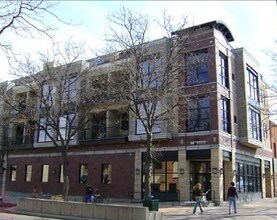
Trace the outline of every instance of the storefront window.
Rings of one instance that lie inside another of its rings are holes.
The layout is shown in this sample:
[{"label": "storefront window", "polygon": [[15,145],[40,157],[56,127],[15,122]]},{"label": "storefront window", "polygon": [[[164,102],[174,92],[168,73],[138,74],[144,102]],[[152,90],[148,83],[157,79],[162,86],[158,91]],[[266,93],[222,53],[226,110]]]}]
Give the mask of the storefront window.
[{"label": "storefront window", "polygon": [[261,176],[260,171],[260,167],[254,165],[250,165],[239,163],[236,164],[237,169],[236,182],[237,190],[242,193],[243,192],[260,192],[261,190],[261,181],[260,183]]}]

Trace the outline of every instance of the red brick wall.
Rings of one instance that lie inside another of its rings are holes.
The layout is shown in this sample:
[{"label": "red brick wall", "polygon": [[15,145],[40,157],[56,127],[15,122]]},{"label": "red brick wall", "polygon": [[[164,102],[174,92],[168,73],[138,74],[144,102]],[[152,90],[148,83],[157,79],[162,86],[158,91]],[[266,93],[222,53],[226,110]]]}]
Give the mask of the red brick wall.
[{"label": "red brick wall", "polygon": [[[88,164],[88,181],[93,187],[98,189],[100,193],[109,197],[120,198],[128,198],[128,193],[134,191],[133,187],[134,185],[134,153],[123,153],[121,154],[86,155],[76,156],[69,156],[70,166],[69,164],[70,176],[70,186],[69,195],[73,196],[84,195],[85,190],[85,186],[79,183],[79,168],[80,164]],[[61,162],[60,156],[50,157],[35,157],[29,158],[30,157],[14,158],[8,159],[7,174],[7,185],[6,187],[7,191],[13,191],[31,193],[34,188],[39,192],[55,194],[62,194],[62,185],[59,181],[59,169]],[[105,185],[101,184],[101,171],[103,163],[110,163],[112,166],[112,179],[111,184]],[[48,164],[50,168],[49,171],[49,180],[46,184],[41,182],[42,164]],[[32,170],[32,182],[25,182],[25,165],[29,165],[33,165]],[[17,165],[17,177],[15,182],[10,182],[10,166],[13,164]],[[55,174],[50,173],[52,169],[56,170]]]}]

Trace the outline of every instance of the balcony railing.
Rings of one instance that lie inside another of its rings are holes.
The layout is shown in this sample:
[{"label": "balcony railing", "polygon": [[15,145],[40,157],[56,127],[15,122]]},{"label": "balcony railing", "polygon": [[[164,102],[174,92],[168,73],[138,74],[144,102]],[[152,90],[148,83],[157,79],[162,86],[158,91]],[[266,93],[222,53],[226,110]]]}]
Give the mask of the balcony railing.
[{"label": "balcony railing", "polygon": [[117,143],[122,143],[127,141],[129,132],[128,130],[121,129],[115,126],[112,126],[108,127],[103,127],[99,129],[95,130],[96,129],[85,129],[80,132],[80,136],[79,137],[80,143],[85,145],[92,144],[98,144]]},{"label": "balcony railing", "polygon": [[2,146],[6,149],[14,149],[27,148],[31,148],[33,147],[34,137],[33,135],[23,135],[25,136],[9,137],[4,137],[3,140]]}]

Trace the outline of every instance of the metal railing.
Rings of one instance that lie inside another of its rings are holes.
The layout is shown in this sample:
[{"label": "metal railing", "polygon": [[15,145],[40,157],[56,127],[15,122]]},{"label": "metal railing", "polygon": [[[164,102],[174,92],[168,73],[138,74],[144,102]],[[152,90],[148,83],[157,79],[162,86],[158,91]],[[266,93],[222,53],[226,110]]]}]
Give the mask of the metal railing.
[{"label": "metal railing", "polygon": [[32,135],[22,135],[24,136],[8,137],[4,137],[2,141],[2,146],[6,147],[7,148],[12,148],[10,147],[17,148],[21,147],[23,148],[28,147],[32,147],[34,142],[34,136]]},{"label": "metal railing", "polygon": [[115,126],[111,126],[107,127],[102,127],[96,130],[97,129],[85,129],[80,132],[79,140],[81,141],[96,140],[100,140],[118,138],[124,138],[128,136],[129,130],[122,129]]}]

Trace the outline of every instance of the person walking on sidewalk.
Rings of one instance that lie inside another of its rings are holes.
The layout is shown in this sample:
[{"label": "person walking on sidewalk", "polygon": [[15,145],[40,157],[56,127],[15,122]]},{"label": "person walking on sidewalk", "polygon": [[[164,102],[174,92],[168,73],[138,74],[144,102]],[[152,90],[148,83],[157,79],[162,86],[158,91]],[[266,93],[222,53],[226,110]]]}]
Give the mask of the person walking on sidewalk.
[{"label": "person walking on sidewalk", "polygon": [[228,192],[227,196],[229,200],[229,216],[231,213],[231,209],[233,204],[234,213],[237,213],[236,206],[236,199],[238,199],[238,194],[237,196],[236,188],[233,186],[235,185],[234,182],[231,182],[230,185],[232,185],[228,188]]},{"label": "person walking on sidewalk", "polygon": [[202,215],[203,211],[202,206],[201,202],[202,204],[202,200],[201,198],[203,194],[201,191],[201,185],[202,184],[198,183],[193,187],[193,197],[195,201],[195,204],[193,210],[193,214],[196,214],[196,210],[199,205],[199,207]]}]

